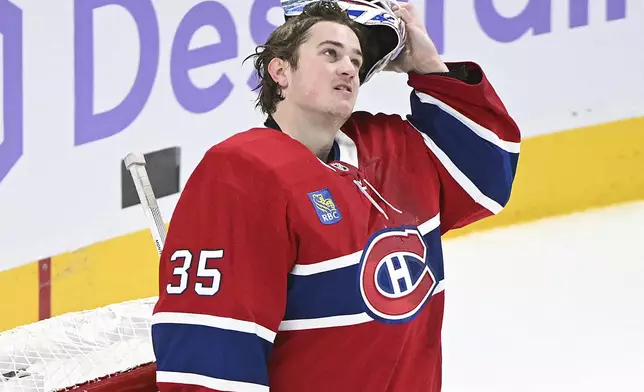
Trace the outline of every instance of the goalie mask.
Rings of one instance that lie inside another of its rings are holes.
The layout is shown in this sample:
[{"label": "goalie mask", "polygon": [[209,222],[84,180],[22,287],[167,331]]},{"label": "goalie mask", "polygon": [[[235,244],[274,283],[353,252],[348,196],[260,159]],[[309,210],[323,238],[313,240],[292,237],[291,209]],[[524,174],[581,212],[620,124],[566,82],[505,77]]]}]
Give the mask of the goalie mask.
[{"label": "goalie mask", "polygon": [[394,15],[389,0],[281,0],[281,4],[284,11],[285,19],[287,20],[303,13],[305,6],[318,1],[336,3],[345,11],[352,20],[364,26],[365,36],[365,43],[364,64],[360,73],[360,81],[363,85],[375,74],[385,68],[389,62],[397,58],[404,48],[406,34],[404,23]]}]

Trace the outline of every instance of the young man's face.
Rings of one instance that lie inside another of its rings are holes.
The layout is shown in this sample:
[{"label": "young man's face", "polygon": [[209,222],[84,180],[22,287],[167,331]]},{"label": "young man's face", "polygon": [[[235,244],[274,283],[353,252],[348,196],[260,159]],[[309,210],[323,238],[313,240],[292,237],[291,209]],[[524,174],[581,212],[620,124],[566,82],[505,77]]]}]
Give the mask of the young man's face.
[{"label": "young man's face", "polygon": [[310,37],[299,49],[299,57],[297,69],[289,74],[289,87],[285,93],[286,97],[306,110],[330,115],[347,119],[353,111],[355,105],[360,84],[359,79],[359,71],[362,61],[360,42],[354,32],[347,26],[332,22],[318,22],[310,30]]}]

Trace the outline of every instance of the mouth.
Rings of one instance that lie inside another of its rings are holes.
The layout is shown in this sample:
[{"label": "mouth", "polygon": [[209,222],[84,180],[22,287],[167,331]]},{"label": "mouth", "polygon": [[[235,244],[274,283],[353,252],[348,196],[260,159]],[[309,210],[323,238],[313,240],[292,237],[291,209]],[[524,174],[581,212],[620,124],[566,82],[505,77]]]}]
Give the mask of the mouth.
[{"label": "mouth", "polygon": [[352,89],[350,85],[346,84],[341,84],[334,87],[334,89],[338,91],[342,91],[350,93],[352,92]]}]

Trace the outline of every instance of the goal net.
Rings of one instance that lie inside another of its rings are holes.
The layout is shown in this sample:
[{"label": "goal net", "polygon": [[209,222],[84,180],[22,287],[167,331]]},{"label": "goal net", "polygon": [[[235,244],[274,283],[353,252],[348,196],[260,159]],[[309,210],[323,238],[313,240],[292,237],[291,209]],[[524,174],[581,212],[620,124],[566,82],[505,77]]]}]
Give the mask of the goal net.
[{"label": "goal net", "polygon": [[0,392],[48,392],[72,390],[97,391],[157,391],[155,383],[155,360],[151,340],[151,323],[152,311],[158,297],[144,299],[115,304],[92,310],[65,314],[0,333]]}]

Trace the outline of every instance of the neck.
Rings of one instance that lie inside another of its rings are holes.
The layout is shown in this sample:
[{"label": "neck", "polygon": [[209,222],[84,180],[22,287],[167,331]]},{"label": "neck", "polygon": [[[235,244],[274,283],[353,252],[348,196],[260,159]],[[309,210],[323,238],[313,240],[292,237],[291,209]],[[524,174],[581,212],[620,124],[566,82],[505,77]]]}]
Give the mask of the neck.
[{"label": "neck", "polygon": [[330,151],[336,134],[343,122],[330,116],[326,116],[319,114],[306,113],[294,107],[281,104],[272,116],[278,124],[283,132],[302,143],[314,153],[322,161],[327,162]]}]

